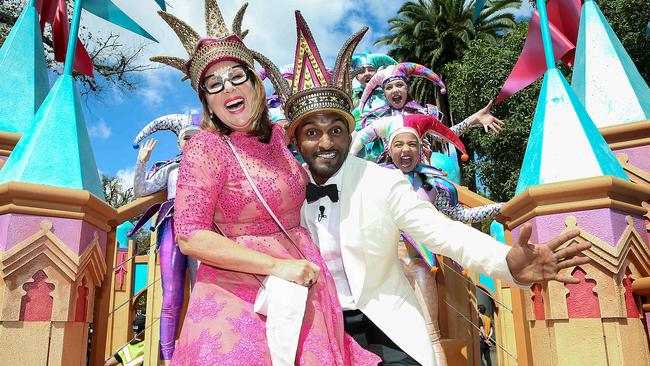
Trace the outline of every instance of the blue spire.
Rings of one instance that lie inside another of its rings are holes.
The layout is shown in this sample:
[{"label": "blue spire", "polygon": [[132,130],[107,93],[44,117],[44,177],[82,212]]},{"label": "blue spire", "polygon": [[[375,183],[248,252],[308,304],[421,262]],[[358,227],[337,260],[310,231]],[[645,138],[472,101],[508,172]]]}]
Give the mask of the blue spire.
[{"label": "blue spire", "polygon": [[40,28],[37,11],[34,6],[28,5],[23,11],[0,49],[0,131],[4,131],[22,134],[29,128],[34,115],[47,95],[49,88],[49,83]]},{"label": "blue spire", "polygon": [[588,0],[584,3],[582,10],[572,83],[573,88],[598,128],[650,119],[650,90],[626,51],[597,5],[594,1]]},{"label": "blue spire", "polygon": [[88,134],[78,95],[71,75],[62,75],[55,83],[47,97],[34,117],[30,128],[25,132],[0,172],[0,183],[14,181],[56,186],[89,191],[100,199],[104,199],[103,191]]},{"label": "blue spire", "polygon": [[517,196],[532,185],[565,181],[607,175],[613,176],[625,180],[629,179],[593,122],[564,77],[556,67],[546,71],[542,86],[532,127],[516,191]]}]

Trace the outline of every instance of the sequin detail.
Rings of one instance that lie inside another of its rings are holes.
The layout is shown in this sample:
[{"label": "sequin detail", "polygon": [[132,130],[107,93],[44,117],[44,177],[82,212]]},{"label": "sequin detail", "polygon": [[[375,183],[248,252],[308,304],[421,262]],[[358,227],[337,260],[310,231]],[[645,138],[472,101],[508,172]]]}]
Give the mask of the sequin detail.
[{"label": "sequin detail", "polygon": [[[307,230],[300,226],[300,209],[304,200],[307,174],[286,148],[284,130],[276,125],[268,144],[241,133],[231,133],[230,138],[260,191],[285,227],[292,239],[309,260],[321,268],[319,280],[310,288],[297,353],[299,364],[314,365],[375,365],[381,361],[376,355],[364,350],[344,333],[343,318],[333,279]],[[238,244],[277,258],[298,259],[299,255],[259,202],[228,147],[217,134],[203,131],[193,137],[186,146],[179,171],[175,210],[175,229],[177,234],[190,235],[198,230],[212,230],[212,219],[216,221],[223,232]],[[254,313],[252,305],[260,286],[252,274],[222,270],[203,263],[199,269],[197,281],[191,295],[186,317],[172,360],[173,365],[249,365],[272,366],[266,338],[264,317]]]}]

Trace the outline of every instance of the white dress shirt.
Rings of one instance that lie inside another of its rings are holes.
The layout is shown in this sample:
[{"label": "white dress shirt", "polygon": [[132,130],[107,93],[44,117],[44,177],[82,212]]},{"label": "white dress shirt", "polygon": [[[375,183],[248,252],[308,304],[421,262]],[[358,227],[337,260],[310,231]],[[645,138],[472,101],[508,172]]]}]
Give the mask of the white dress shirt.
[{"label": "white dress shirt", "polygon": [[[341,169],[323,185],[336,184],[339,192],[339,202],[333,203],[328,196],[323,197],[311,203],[306,204],[306,215],[305,224],[310,232],[316,234],[313,240],[319,248],[322,256],[335,282],[338,297],[343,310],[354,310],[357,308],[352,295],[348,279],[345,271],[341,253],[340,232],[340,219],[341,173]],[[308,169],[307,170],[311,183],[315,183]],[[325,208],[324,209],[321,216],[321,207]]]}]

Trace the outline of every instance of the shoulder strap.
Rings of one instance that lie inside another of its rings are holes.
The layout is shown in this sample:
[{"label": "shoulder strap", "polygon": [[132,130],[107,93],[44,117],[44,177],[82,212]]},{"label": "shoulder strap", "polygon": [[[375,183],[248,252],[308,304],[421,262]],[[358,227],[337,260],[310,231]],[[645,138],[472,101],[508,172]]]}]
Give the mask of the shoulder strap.
[{"label": "shoulder strap", "polygon": [[305,255],[295,243],[271,209],[262,195],[257,188],[254,182],[250,176],[248,172],[231,142],[227,135],[223,135],[223,139],[229,147],[235,157],[245,176],[247,180],[251,186],[256,195],[269,214],[281,230],[298,252],[299,252],[303,259],[307,259]]}]

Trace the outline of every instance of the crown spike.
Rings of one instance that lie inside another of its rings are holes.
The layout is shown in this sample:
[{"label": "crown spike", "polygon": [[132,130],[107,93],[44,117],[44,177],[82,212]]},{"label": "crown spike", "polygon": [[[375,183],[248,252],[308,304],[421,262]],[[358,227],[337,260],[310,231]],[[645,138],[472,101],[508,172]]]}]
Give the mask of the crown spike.
[{"label": "crown spike", "polygon": [[219,7],[216,0],[205,0],[205,14],[206,28],[207,36],[213,38],[222,38],[227,37],[230,33],[228,30]]},{"label": "crown spike", "polygon": [[157,12],[176,34],[189,55],[193,53],[196,46],[201,38],[198,32],[197,32],[190,26],[186,23],[175,16],[169,13],[162,11]]},{"label": "crown spike", "polygon": [[237,35],[243,40],[248,33],[248,30],[244,30],[242,33],[242,23],[246,10],[248,6],[248,3],[244,3],[240,8],[236,14],[233,21],[232,26],[232,32]]},{"label": "crown spike", "polygon": [[355,49],[369,28],[365,26],[350,37],[348,39],[341,48],[337,56],[332,78],[332,85],[340,88],[346,91],[346,93],[351,94],[352,85],[352,81],[349,70],[351,69],[351,59]]},{"label": "crown spike", "polygon": [[264,69],[266,73],[267,78],[269,78],[282,102],[284,104],[286,103],[291,93],[290,87],[286,79],[282,75],[282,73],[276,65],[266,57],[260,53],[255,51],[251,50],[253,57]]},{"label": "crown spike", "polygon": [[185,75],[186,75],[185,65],[187,61],[181,58],[172,56],[155,56],[150,58],[150,61],[164,64],[180,71]]}]

